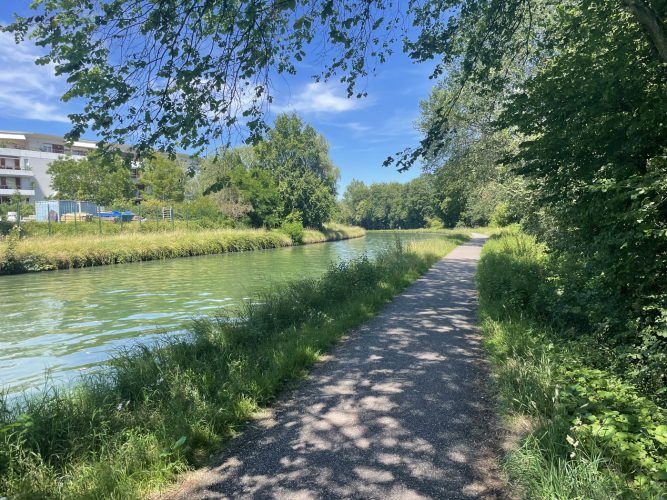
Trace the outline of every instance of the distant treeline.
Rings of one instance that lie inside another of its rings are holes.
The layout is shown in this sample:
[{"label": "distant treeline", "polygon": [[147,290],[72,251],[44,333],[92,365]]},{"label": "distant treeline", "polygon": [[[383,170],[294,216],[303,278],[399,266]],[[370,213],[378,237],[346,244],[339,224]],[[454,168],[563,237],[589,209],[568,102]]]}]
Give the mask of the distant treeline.
[{"label": "distant treeline", "polygon": [[360,226],[369,229],[407,229],[470,226],[504,225],[521,220],[521,205],[512,202],[512,194],[510,184],[495,180],[476,186],[472,185],[468,186],[461,182],[451,182],[451,173],[441,170],[434,173],[425,173],[408,183],[375,183],[367,185],[361,181],[353,180],[348,186],[339,205],[339,218],[341,222]]}]

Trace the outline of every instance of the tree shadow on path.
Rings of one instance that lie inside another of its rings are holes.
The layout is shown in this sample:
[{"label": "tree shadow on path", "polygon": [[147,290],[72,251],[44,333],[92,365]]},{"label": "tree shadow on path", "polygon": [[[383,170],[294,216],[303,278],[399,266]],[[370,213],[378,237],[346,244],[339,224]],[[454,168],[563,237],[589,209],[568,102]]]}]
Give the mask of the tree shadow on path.
[{"label": "tree shadow on path", "polygon": [[452,252],[335,350],[330,360],[314,369],[309,380],[291,394],[291,398],[276,405],[270,416],[256,422],[223,453],[217,465],[189,474],[176,496],[182,498],[452,498],[502,498],[504,486],[495,462],[500,439],[494,420],[493,403],[486,388],[487,367],[481,341],[475,327],[476,295],[474,281],[476,264],[484,238],[476,238]]}]

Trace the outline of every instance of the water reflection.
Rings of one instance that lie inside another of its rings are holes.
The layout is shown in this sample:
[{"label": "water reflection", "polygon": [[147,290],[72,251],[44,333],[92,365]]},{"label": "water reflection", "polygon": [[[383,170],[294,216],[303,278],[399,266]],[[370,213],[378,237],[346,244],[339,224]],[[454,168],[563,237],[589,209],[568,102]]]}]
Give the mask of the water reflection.
[{"label": "water reflection", "polygon": [[[370,233],[366,238],[282,249],[186,258],[83,269],[0,277],[0,387],[14,390],[42,385],[46,369],[57,379],[66,379],[107,359],[110,353],[137,340],[149,341],[159,333],[182,331],[189,319],[226,307],[231,307],[252,296],[269,285],[291,279],[319,276],[334,261],[347,259],[366,253],[371,256],[394,242],[395,235],[386,233]],[[434,235],[424,233],[401,236],[406,239],[429,238]]]}]

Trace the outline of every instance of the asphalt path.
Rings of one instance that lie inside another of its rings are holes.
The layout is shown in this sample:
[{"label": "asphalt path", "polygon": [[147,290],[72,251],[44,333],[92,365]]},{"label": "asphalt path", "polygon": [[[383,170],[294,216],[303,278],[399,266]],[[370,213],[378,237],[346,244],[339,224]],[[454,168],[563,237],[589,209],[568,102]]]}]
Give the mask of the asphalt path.
[{"label": "asphalt path", "polygon": [[458,247],[385,307],[379,315],[346,338],[325,361],[314,368],[309,379],[284,397],[269,413],[257,420],[218,459],[216,465],[187,474],[177,490],[166,496],[174,498],[372,498],[393,499],[440,498],[444,499],[503,498],[504,484],[496,464],[501,439],[494,416],[493,402],[488,389],[488,367],[475,323],[476,297],[474,273],[485,237],[477,235],[469,242]]}]

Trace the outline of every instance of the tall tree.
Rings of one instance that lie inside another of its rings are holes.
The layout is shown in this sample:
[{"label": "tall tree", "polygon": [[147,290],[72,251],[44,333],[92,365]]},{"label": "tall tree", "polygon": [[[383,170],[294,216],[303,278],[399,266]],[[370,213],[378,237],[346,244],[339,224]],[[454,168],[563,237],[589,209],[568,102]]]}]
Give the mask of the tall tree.
[{"label": "tall tree", "polygon": [[90,201],[103,205],[110,205],[114,200],[128,199],[134,196],[135,188],[131,180],[129,166],[118,156],[102,156],[93,154],[83,159],[66,158],[53,161],[46,172],[52,177],[51,186],[61,199],[69,199]]},{"label": "tall tree", "polygon": [[[446,122],[438,137],[433,137],[424,153],[424,168],[432,173],[438,199],[437,214],[446,226],[453,227],[458,223],[470,226],[488,225],[494,210],[498,204],[508,202],[511,194],[505,185],[514,185],[514,174],[505,166],[500,165],[501,160],[516,150],[521,137],[509,129],[498,129],[496,121],[501,111],[507,94],[503,87],[493,92],[471,82],[462,87],[455,66],[448,73],[448,79],[434,87],[428,100],[421,103],[421,115],[417,125],[424,134],[432,134],[435,128]],[[521,79],[521,69],[514,66],[514,84]]]},{"label": "tall tree", "polygon": [[186,174],[182,166],[176,161],[168,158],[162,155],[157,154],[143,162],[142,180],[148,188],[148,195],[162,201],[169,201],[180,202],[184,200],[185,190]]},{"label": "tall tree", "polygon": [[293,212],[301,215],[304,225],[308,227],[320,227],[331,218],[335,207],[336,185],[339,173],[329,156],[329,148],[324,137],[317,133],[313,127],[305,124],[295,115],[282,114],[277,117],[274,127],[268,131],[266,138],[255,146],[255,160],[258,166],[271,173],[278,183],[278,190],[283,203],[283,219]]}]

